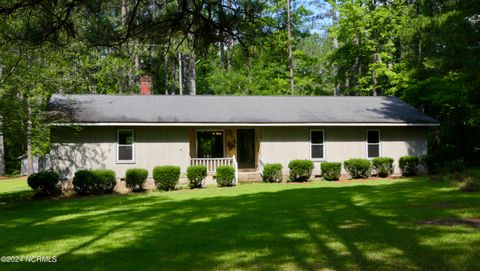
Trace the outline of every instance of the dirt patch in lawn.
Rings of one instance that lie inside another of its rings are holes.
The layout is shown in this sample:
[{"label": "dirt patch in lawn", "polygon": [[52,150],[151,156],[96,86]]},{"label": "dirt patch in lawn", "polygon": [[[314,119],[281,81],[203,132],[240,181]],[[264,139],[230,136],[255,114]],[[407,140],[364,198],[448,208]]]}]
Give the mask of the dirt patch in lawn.
[{"label": "dirt patch in lawn", "polygon": [[449,226],[464,225],[476,228],[480,228],[480,218],[441,218],[439,219],[433,219],[420,221],[420,224],[426,225],[443,226]]},{"label": "dirt patch in lawn", "polygon": [[0,176],[0,181],[4,181],[15,180],[19,179],[22,180],[27,180],[28,177],[27,176],[11,177],[4,176]]}]

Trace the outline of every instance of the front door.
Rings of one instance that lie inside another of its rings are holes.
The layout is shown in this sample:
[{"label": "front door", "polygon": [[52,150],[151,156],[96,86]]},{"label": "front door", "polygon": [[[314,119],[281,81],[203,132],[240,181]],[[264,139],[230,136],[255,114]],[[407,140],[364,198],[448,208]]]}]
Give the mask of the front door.
[{"label": "front door", "polygon": [[238,164],[239,168],[256,168],[255,163],[255,129],[237,129],[237,156]]}]

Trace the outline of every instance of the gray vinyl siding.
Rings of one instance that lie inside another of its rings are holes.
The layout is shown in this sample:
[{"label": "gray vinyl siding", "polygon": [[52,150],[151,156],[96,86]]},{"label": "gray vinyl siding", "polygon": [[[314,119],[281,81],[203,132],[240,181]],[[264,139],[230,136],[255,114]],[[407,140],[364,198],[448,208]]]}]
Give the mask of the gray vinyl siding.
[{"label": "gray vinyl siding", "polygon": [[[310,130],[322,129],[325,133],[324,138],[325,158],[321,161],[338,162],[342,162],[351,158],[366,158],[366,130],[375,129],[380,131],[381,144],[380,151],[381,156],[392,157],[395,161],[395,173],[400,174],[398,163],[400,157],[406,155],[412,155],[419,156],[427,153],[427,133],[428,129],[424,127],[371,127],[268,127],[262,129],[262,134],[260,150],[260,159],[265,163],[282,163],[284,170],[284,174],[288,174],[288,162],[294,159],[310,159]],[[314,174],[320,175],[320,161],[314,161],[315,167]]]},{"label": "gray vinyl siding", "polygon": [[[114,170],[119,178],[123,178],[127,169],[133,167],[146,168],[151,176],[153,167],[160,165],[177,165],[181,167],[182,172],[185,172],[189,162],[189,151],[188,128],[182,127],[104,127],[83,127],[78,130],[70,128],[53,128],[51,132],[52,139],[51,150],[53,168],[61,173],[63,178],[72,178],[75,171],[79,169],[90,169],[105,168]],[[133,163],[117,163],[117,129],[134,129],[134,140],[135,158]]]},{"label": "gray vinyl siding", "polygon": [[[61,173],[62,178],[72,178],[75,171],[79,169],[90,169],[105,168],[114,170],[119,178],[123,178],[126,170],[133,167],[146,168],[151,176],[152,168],[159,165],[179,165],[183,174],[189,164],[190,148],[189,127],[100,127],[69,128],[53,127],[51,131],[51,156],[53,168]],[[258,128],[260,146],[258,156],[264,163],[281,163],[284,168],[284,174],[288,174],[288,163],[294,159],[310,159],[310,129],[322,129],[324,133],[325,161],[331,161],[342,162],[350,158],[366,158],[366,131],[370,129],[376,129],[380,131],[381,144],[380,155],[395,158],[395,173],[399,175],[398,159],[405,155],[414,155],[419,156],[427,152],[427,127],[371,127],[269,127]],[[135,159],[133,163],[117,163],[117,129],[134,129]],[[315,161],[315,167],[314,174],[320,174],[320,161]],[[222,129],[231,129],[230,126]]]}]

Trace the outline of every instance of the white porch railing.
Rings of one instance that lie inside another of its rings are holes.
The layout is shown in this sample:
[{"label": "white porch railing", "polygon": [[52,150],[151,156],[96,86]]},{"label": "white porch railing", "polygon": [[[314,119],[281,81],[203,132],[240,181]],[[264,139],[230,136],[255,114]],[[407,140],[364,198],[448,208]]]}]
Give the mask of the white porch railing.
[{"label": "white porch railing", "polygon": [[233,166],[235,170],[234,185],[238,185],[238,164],[234,155],[232,158],[190,158],[190,165],[195,166],[199,166],[199,165],[208,167],[207,168],[207,172],[211,174],[215,173],[218,166]]}]

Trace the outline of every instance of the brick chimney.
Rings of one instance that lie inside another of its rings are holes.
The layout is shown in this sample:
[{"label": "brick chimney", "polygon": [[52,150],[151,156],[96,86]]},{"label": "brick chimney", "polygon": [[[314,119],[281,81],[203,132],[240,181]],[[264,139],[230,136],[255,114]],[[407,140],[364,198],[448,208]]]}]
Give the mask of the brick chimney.
[{"label": "brick chimney", "polygon": [[141,76],[140,83],[140,95],[151,95],[152,93],[151,89],[152,87],[152,82],[150,77],[148,76]]}]

